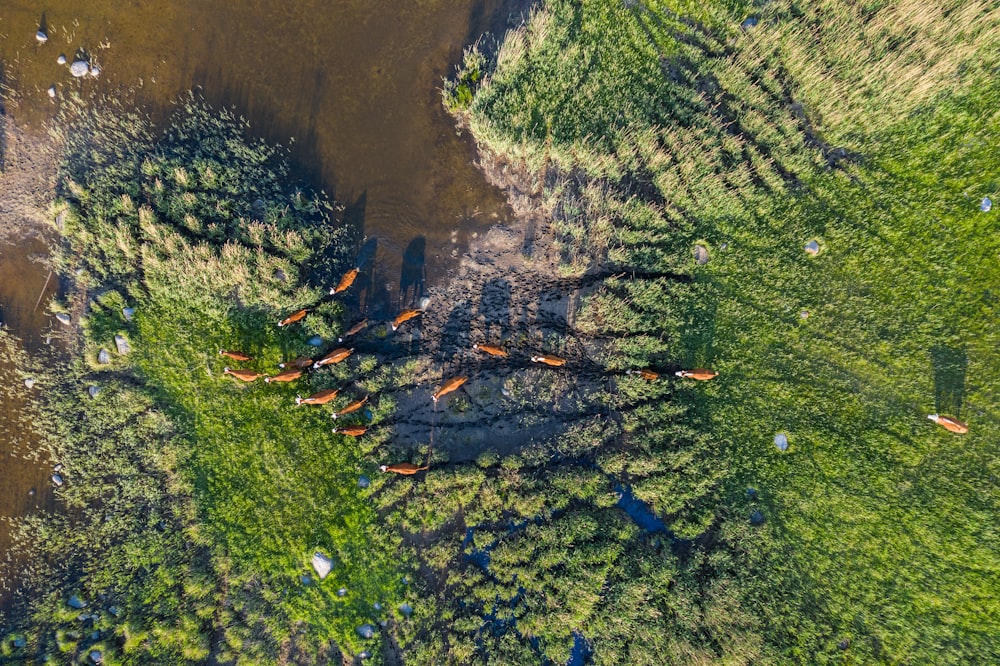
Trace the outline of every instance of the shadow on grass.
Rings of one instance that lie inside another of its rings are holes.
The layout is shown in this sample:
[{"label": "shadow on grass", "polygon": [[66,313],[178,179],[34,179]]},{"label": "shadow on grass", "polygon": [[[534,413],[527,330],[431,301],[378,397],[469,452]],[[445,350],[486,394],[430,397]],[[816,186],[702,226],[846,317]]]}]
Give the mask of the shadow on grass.
[{"label": "shadow on grass", "polygon": [[959,416],[960,414],[965,392],[965,382],[968,364],[968,356],[965,348],[957,348],[941,346],[933,346],[930,351],[932,366],[934,375],[935,409],[940,413],[945,413]]}]

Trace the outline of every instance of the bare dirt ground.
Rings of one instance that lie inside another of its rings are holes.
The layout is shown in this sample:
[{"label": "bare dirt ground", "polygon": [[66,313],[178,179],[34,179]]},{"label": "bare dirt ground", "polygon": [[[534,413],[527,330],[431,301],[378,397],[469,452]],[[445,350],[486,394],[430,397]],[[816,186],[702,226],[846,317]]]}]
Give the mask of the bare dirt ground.
[{"label": "bare dirt ground", "polygon": [[6,114],[0,101],[0,242],[8,243],[30,236],[43,235],[47,229],[47,211],[55,192],[58,152],[52,140],[37,131],[33,134],[16,127],[13,118]]}]

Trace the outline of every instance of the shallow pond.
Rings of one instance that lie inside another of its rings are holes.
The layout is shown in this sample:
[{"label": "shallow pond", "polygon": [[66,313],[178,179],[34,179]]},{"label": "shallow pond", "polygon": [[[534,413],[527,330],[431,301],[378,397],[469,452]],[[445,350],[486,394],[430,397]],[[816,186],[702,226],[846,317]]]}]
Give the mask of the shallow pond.
[{"label": "shallow pond", "polygon": [[[289,146],[297,175],[347,205],[346,218],[376,240],[375,265],[366,300],[388,309],[398,307],[400,288],[442,279],[453,269],[469,238],[510,216],[503,195],[487,184],[475,165],[475,149],[469,137],[458,132],[440,103],[441,78],[451,74],[465,47],[485,31],[503,32],[527,3],[507,0],[366,0],[276,2],[272,1],[180,0],[171,3],[98,0],[88,2],[11,0],[0,3],[0,109],[31,139],[44,140],[46,126],[68,95],[78,92],[95,104],[115,97],[164,121],[178,96],[195,88],[211,105],[231,107],[250,121],[253,134]],[[36,240],[0,248],[0,309],[8,326],[33,351],[44,342],[46,328],[59,325],[45,311],[45,298],[34,308],[48,271],[27,258],[45,250]],[[23,458],[32,444],[12,416],[22,407],[16,398],[1,399],[0,454],[0,517],[17,516],[51,504],[50,466]],[[99,76],[73,77],[70,65],[81,59],[99,67]],[[8,523],[0,520],[0,554],[8,549]],[[44,43],[35,37],[40,29],[48,36]],[[5,153],[0,141],[0,168]]]}]

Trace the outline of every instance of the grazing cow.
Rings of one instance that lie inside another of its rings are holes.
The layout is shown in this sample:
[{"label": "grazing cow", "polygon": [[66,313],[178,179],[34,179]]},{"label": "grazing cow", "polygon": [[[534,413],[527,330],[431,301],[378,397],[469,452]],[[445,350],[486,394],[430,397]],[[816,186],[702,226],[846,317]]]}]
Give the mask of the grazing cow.
[{"label": "grazing cow", "polygon": [[362,408],[368,401],[369,397],[368,396],[351,403],[338,412],[333,412],[332,417],[334,420],[341,416],[355,412]]},{"label": "grazing cow", "polygon": [[353,353],[354,349],[338,348],[327,354],[312,365],[313,369],[317,369],[325,365],[334,364],[341,362],[349,357]]},{"label": "grazing cow", "polygon": [[696,368],[692,370],[680,370],[674,373],[678,377],[694,379],[700,381],[706,381],[715,378],[720,373],[704,368]]},{"label": "grazing cow", "polygon": [[959,434],[964,434],[968,432],[969,428],[967,424],[952,417],[944,415],[934,414],[930,414],[927,418],[942,426],[947,430]]},{"label": "grazing cow", "polygon": [[338,342],[342,342],[346,339],[360,332],[366,328],[368,324],[368,319],[364,319],[353,326],[340,337],[338,338]]},{"label": "grazing cow", "polygon": [[303,356],[289,362],[279,363],[277,367],[284,369],[284,368],[295,369],[306,369],[310,367],[313,362],[313,359]]},{"label": "grazing cow", "polygon": [[659,374],[649,369],[642,369],[638,370],[630,370],[626,371],[626,375],[637,375],[648,381],[654,381],[659,378]]},{"label": "grazing cow", "polygon": [[531,362],[540,363],[554,367],[559,367],[565,365],[567,361],[563,358],[551,355],[536,355],[531,357]]},{"label": "grazing cow", "polygon": [[447,394],[456,390],[469,380],[467,376],[458,376],[445,382],[439,390],[432,395],[432,401],[435,403],[442,397]]},{"label": "grazing cow", "polygon": [[252,361],[254,358],[240,351],[219,350],[219,354],[227,357],[237,361],[246,362]]},{"label": "grazing cow", "polygon": [[282,327],[301,320],[307,315],[309,309],[302,309],[293,313],[283,320],[279,321],[278,326]]},{"label": "grazing cow", "polygon": [[417,466],[407,462],[390,465],[381,465],[379,469],[384,473],[387,472],[391,472],[403,475],[413,475],[420,471],[424,471],[429,469],[429,465],[421,466]]},{"label": "grazing cow", "polygon": [[472,348],[477,351],[481,351],[490,355],[498,357],[507,357],[508,353],[500,346],[487,344],[474,344]]},{"label": "grazing cow", "polygon": [[330,289],[330,295],[335,295],[345,291],[351,287],[360,272],[358,268],[353,268],[345,274],[335,288]]},{"label": "grazing cow", "polygon": [[306,398],[296,397],[295,401],[297,405],[322,405],[327,403],[337,397],[339,390],[335,389],[325,389],[327,390],[320,391]]},{"label": "grazing cow", "polygon": [[303,373],[303,369],[293,368],[273,376],[265,377],[265,383],[276,382],[287,382],[295,380],[301,377]]},{"label": "grazing cow", "polygon": [[364,435],[367,432],[367,428],[362,426],[350,426],[343,428],[333,428],[333,434],[341,434],[356,437]]},{"label": "grazing cow", "polygon": [[259,373],[251,370],[237,369],[232,369],[228,367],[224,367],[224,373],[234,376],[236,378],[246,382],[251,382],[262,377],[266,377],[264,373]]},{"label": "grazing cow", "polygon": [[400,312],[394,320],[391,325],[393,331],[396,331],[401,324],[422,314],[423,314],[423,310],[417,309],[408,309]]}]

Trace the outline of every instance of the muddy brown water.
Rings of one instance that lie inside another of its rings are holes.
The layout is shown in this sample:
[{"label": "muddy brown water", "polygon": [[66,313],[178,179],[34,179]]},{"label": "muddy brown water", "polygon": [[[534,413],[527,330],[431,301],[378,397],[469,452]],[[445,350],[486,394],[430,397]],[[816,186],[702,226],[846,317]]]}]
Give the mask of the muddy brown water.
[{"label": "muddy brown water", "polygon": [[[401,286],[411,301],[426,287],[452,274],[468,240],[512,216],[502,193],[488,185],[475,165],[475,148],[470,138],[459,133],[441,105],[440,86],[461,59],[462,49],[486,31],[501,32],[517,23],[529,2],[506,0],[360,0],[278,2],[274,0],[176,0],[170,3],[127,0],[70,1],[5,0],[0,3],[0,107],[29,139],[44,140],[46,127],[65,98],[75,91],[97,104],[103,96],[123,99],[161,122],[169,116],[178,97],[194,88],[213,106],[230,107],[249,120],[254,135],[289,147],[297,175],[347,205],[346,218],[378,242],[365,300],[387,310],[399,307]],[[50,465],[25,459],[33,443],[15,417],[24,403],[4,397],[0,409],[0,554],[9,548],[9,518],[51,505]],[[23,340],[29,352],[38,349],[54,321],[45,311],[45,299],[34,309],[48,272],[29,258],[45,250],[36,240],[0,246],[0,311],[8,328]],[[81,56],[100,67],[100,77],[73,78],[68,65]],[[9,368],[0,368],[0,380],[11,381]],[[39,28],[49,36],[44,44],[35,39]]]}]

